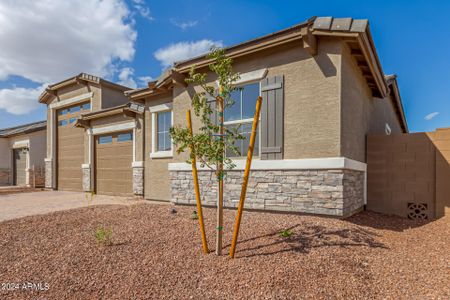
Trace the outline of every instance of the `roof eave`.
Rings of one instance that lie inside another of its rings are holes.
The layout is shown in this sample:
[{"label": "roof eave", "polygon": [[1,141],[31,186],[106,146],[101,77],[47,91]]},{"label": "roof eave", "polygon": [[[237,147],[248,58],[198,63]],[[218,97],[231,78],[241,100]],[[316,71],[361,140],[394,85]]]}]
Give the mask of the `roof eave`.
[{"label": "roof eave", "polygon": [[[301,29],[309,25],[311,25],[315,18],[314,17],[306,21],[288,28],[260,37],[235,45],[225,48],[225,51],[228,57],[233,58],[259,51],[295,40],[301,39],[301,35],[300,33]],[[177,62],[173,65],[175,70],[181,73],[187,73],[193,67],[199,68],[204,67],[212,63],[212,59],[207,58],[207,53],[184,61]]]},{"label": "roof eave", "polygon": [[402,102],[398,85],[397,81],[396,76],[388,79],[392,82],[391,84],[393,87],[393,92],[395,100],[395,104],[399,112],[400,116],[400,121],[401,121],[404,132],[404,133],[408,133],[410,131],[409,130]]}]

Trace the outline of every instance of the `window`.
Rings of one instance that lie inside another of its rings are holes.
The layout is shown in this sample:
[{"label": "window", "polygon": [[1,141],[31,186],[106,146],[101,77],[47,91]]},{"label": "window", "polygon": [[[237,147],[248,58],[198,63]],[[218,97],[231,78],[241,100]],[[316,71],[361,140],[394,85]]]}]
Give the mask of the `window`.
[{"label": "window", "polygon": [[165,104],[156,105],[148,108],[152,115],[152,130],[151,145],[151,149],[150,158],[165,158],[172,157],[173,153],[172,140],[169,131],[173,124],[173,120],[172,103],[163,103]]},{"label": "window", "polygon": [[58,122],[58,125],[61,126],[66,126],[67,124],[67,120],[62,120]]},{"label": "window", "polygon": [[[224,117],[225,121],[224,125],[229,129],[234,128],[238,128],[238,132],[245,137],[245,140],[236,141],[235,146],[240,150],[240,155],[236,154],[229,149],[225,154],[229,157],[234,157],[245,156],[248,149],[254,113],[258,96],[260,96],[260,84],[259,83],[251,83],[243,86],[232,92],[231,99],[235,101],[232,106],[225,109]],[[259,155],[259,134],[256,135],[254,155]]]},{"label": "window", "polygon": [[118,142],[122,142],[131,141],[132,139],[132,134],[130,133],[125,133],[123,134],[118,134],[117,140]]},{"label": "window", "polygon": [[82,105],[81,108],[83,110],[90,110],[91,108],[91,104],[90,103],[86,103]]},{"label": "window", "polygon": [[[252,123],[245,123],[236,125],[231,125],[225,126],[229,129],[239,127],[237,132],[246,138],[243,140],[237,140],[234,145],[238,150],[241,154],[239,155],[235,153],[230,149],[227,149],[226,154],[227,157],[233,157],[246,156],[248,150],[251,133],[252,127]],[[259,134],[258,130],[256,136],[255,140],[254,151],[253,150],[254,155],[259,155]]]},{"label": "window", "polygon": [[112,136],[102,136],[100,137],[99,138],[98,143],[101,144],[107,144],[112,143]]},{"label": "window", "polygon": [[75,122],[76,120],[76,118],[70,118],[69,123],[71,124]]},{"label": "window", "polygon": [[64,109],[59,111],[59,115],[66,115],[68,113],[68,109]]},{"label": "window", "polygon": [[76,106],[72,107],[69,109],[70,113],[74,113],[80,111],[81,107],[79,106]]},{"label": "window", "polygon": [[171,120],[171,115],[172,115],[171,111],[164,111],[166,112],[161,112],[157,113],[157,126],[156,130],[157,138],[156,144],[157,142],[157,151],[170,151],[171,149],[171,140],[169,130],[171,126],[172,121]]}]

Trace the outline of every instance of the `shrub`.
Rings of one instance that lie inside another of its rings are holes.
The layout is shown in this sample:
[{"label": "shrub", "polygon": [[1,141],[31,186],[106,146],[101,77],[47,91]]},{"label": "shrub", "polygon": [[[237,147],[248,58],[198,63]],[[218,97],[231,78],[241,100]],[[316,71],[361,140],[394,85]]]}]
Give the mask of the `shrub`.
[{"label": "shrub", "polygon": [[111,229],[101,226],[97,228],[95,232],[95,239],[96,239],[98,244],[105,246],[109,246],[112,245],[112,231]]},{"label": "shrub", "polygon": [[293,233],[290,229],[284,229],[286,230],[282,230],[279,234],[280,236],[285,238],[289,238]]},{"label": "shrub", "polygon": [[197,212],[195,211],[193,211],[191,215],[191,219],[193,220],[197,220],[199,218]]}]

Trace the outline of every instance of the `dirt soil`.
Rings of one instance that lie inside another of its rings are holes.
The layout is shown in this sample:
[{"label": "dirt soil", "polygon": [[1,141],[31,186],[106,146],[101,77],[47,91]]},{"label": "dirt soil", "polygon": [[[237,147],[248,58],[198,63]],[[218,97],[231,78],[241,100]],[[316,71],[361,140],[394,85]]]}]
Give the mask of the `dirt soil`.
[{"label": "dirt soil", "polygon": [[[194,207],[176,207],[177,213],[171,213],[172,206],[138,204],[129,206],[97,206],[24,218],[0,223],[0,299],[397,299],[450,299],[450,219],[446,218],[427,223],[417,223],[403,219],[364,212],[345,220],[308,216],[253,212],[245,212],[235,259],[202,253],[197,220],[190,219]],[[112,246],[102,246],[97,243],[93,233],[101,226],[112,229]],[[205,209],[209,246],[214,247],[215,209]],[[225,248],[224,253],[228,253],[235,211],[225,211]],[[279,232],[289,228],[293,234],[289,237],[280,237]]]}]

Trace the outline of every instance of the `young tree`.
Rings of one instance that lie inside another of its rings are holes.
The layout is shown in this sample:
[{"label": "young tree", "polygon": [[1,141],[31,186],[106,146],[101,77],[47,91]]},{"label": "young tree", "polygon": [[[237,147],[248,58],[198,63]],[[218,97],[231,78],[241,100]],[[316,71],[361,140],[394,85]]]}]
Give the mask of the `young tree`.
[{"label": "young tree", "polygon": [[226,57],[224,49],[217,48],[213,48],[207,57],[213,61],[209,66],[210,70],[215,73],[217,77],[218,87],[214,84],[207,84],[207,73],[197,73],[194,67],[192,68],[186,82],[201,87],[201,91],[195,93],[192,98],[192,105],[194,113],[201,123],[201,125],[197,132],[191,134],[188,128],[178,126],[170,128],[170,133],[177,148],[178,153],[184,152],[191,149],[188,163],[192,163],[194,156],[202,167],[206,167],[215,173],[218,186],[217,211],[217,216],[216,255],[222,255],[223,209],[223,182],[226,171],[234,168],[235,166],[232,160],[224,154],[226,149],[240,155],[239,151],[235,144],[236,140],[241,140],[245,138],[238,132],[240,127],[228,128],[224,126],[224,112],[226,108],[233,105],[234,101],[231,97],[232,92],[237,89],[234,83],[240,78],[238,73],[233,72],[232,67],[232,59]]}]

